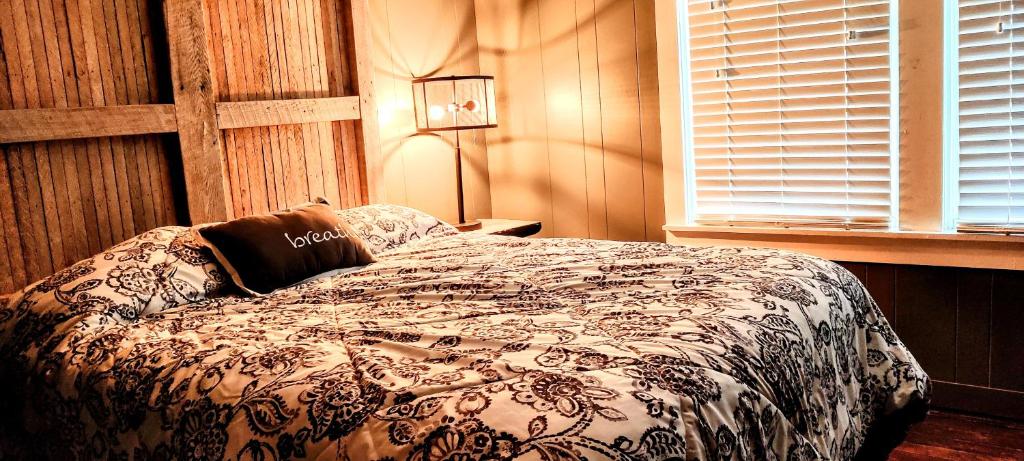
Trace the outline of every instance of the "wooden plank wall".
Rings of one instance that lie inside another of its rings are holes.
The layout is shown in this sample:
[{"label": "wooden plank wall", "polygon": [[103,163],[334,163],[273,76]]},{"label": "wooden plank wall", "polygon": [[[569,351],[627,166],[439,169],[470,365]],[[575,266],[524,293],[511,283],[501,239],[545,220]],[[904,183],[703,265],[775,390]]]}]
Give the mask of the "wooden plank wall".
[{"label": "wooden plank wall", "polygon": [[0,7],[0,237],[0,293],[10,292],[148,229],[169,224],[208,222],[278,209],[324,195],[338,207],[351,207],[382,199],[376,110],[366,0],[217,1],[213,0],[9,0]]},{"label": "wooden plank wall", "polygon": [[[180,221],[177,197],[180,190],[174,179],[180,169],[172,136],[142,135],[0,145],[0,283],[0,293],[14,290],[142,231]],[[158,62],[159,44],[154,42],[152,3],[145,0],[13,0],[5,2],[0,19],[0,109],[68,108],[169,102],[165,64]]]},{"label": "wooden plank wall", "polygon": [[654,8],[654,0],[601,0],[496,2],[480,0],[476,2],[481,71],[496,76],[500,109],[499,128],[487,131],[493,213],[495,217],[543,220],[542,236],[588,237],[622,240],[664,240],[664,221]]},{"label": "wooden plank wall", "polygon": [[937,406],[1007,417],[1024,419],[1024,337],[1019,330],[1024,323],[1024,298],[1019,294],[1024,282],[1024,272],[1017,271],[863,263],[841,263],[863,282],[897,333],[935,382],[935,402]]},{"label": "wooden plank wall", "polygon": [[[208,35],[213,56],[216,92],[219,101],[228,102],[336,97],[354,94],[349,62],[345,59],[348,33],[343,2],[332,0],[294,1],[247,0],[234,2],[205,0],[209,12]],[[234,215],[240,216],[280,209],[317,197],[324,197],[342,208],[366,203],[365,159],[356,148],[355,121],[340,121],[228,129],[222,131],[222,143],[227,162]]]}]

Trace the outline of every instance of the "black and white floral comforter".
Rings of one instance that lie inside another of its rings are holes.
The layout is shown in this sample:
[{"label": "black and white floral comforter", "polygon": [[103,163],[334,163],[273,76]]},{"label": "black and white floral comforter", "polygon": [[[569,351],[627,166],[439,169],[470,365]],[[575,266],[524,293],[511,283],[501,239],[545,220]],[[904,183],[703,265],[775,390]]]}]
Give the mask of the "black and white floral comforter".
[{"label": "black and white floral comforter", "polygon": [[[931,384],[854,276],[831,262],[788,252],[564,239],[526,239],[454,234],[445,226],[429,224],[410,238],[377,238],[379,263],[256,299],[224,295],[224,276],[181,227],[157,229],[33,285],[0,314],[0,350],[5,368],[2,378],[23,405],[26,429],[20,440],[51,456],[80,458],[473,460],[478,459],[852,459],[873,428],[907,409],[923,411]],[[395,230],[366,228],[367,235]]]}]

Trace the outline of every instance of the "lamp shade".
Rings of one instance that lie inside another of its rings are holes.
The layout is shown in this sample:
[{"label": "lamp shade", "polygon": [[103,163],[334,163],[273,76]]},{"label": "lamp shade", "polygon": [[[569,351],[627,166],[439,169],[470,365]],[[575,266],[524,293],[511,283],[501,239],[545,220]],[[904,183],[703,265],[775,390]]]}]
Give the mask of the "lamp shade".
[{"label": "lamp shade", "polygon": [[497,127],[494,88],[494,80],[492,76],[473,75],[423,78],[412,80],[417,129],[420,132],[429,132]]}]

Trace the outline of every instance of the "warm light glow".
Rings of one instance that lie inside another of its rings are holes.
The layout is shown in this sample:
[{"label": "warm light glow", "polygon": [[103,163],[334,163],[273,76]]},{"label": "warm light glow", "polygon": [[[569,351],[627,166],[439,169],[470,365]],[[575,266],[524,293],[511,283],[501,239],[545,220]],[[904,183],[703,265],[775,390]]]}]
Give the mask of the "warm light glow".
[{"label": "warm light glow", "polygon": [[447,112],[446,108],[438,105],[433,105],[429,107],[428,113],[431,120],[440,120],[445,117]]},{"label": "warm light glow", "polygon": [[[464,111],[473,112],[477,112],[481,109],[479,103],[475,100],[470,99],[461,105],[455,102],[447,104],[447,111],[450,113],[456,113]],[[433,111],[436,106],[432,106],[430,111]]]},{"label": "warm light glow", "polygon": [[412,79],[412,99],[417,131],[421,133],[440,131],[491,128],[497,126],[494,100],[493,77],[483,75],[435,77]]},{"label": "warm light glow", "polygon": [[391,124],[395,119],[396,105],[395,101],[386,101],[379,105],[378,116],[379,122],[382,126],[386,126]]}]

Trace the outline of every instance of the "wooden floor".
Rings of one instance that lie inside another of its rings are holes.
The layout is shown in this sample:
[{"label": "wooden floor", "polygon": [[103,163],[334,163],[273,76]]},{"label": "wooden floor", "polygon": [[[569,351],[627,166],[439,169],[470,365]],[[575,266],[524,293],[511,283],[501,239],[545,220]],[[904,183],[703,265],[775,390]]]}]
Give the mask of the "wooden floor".
[{"label": "wooden floor", "polygon": [[1013,422],[975,417],[945,412],[933,411],[924,421],[913,428],[907,439],[890,457],[890,461],[931,460],[1007,460],[1024,461],[1024,422]]}]

